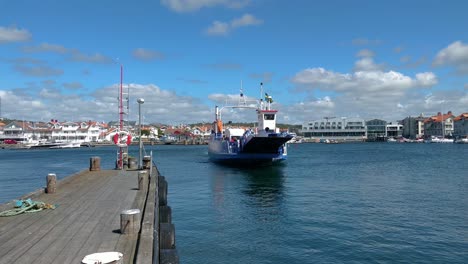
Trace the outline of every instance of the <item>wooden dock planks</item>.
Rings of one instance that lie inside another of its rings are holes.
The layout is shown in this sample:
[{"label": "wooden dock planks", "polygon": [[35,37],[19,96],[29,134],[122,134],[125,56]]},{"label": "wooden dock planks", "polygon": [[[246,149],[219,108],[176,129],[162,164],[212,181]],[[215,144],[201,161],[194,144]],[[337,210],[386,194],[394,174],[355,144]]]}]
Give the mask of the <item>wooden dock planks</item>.
[{"label": "wooden dock planks", "polygon": [[53,194],[41,194],[32,199],[59,205],[55,210],[48,209],[40,212],[20,215],[11,217],[0,217],[0,264],[13,263],[80,263],[83,257],[96,252],[117,251],[124,253],[124,264],[133,262],[138,236],[120,235],[120,212],[126,209],[138,208],[143,211],[143,207],[147,191],[138,191],[138,171],[95,171],[83,173],[57,186],[57,192]]}]

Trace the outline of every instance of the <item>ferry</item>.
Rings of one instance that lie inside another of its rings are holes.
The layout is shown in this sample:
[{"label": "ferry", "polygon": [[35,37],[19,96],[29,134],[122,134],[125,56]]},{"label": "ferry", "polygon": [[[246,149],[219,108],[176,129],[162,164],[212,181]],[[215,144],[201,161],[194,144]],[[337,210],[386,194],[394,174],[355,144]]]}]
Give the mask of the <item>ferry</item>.
[{"label": "ferry", "polygon": [[[256,106],[242,105],[242,104],[234,106],[215,107],[215,120],[213,123],[213,128],[208,145],[208,151],[209,159],[213,162],[236,166],[253,165],[268,165],[280,162],[287,159],[287,142],[294,137],[286,132],[281,133],[276,126],[277,114],[278,111],[271,109],[272,98],[266,94],[265,99],[265,103],[261,98]],[[256,112],[259,126],[253,129],[231,128],[223,129],[223,123],[221,119],[221,111],[230,108],[246,108]]]}]

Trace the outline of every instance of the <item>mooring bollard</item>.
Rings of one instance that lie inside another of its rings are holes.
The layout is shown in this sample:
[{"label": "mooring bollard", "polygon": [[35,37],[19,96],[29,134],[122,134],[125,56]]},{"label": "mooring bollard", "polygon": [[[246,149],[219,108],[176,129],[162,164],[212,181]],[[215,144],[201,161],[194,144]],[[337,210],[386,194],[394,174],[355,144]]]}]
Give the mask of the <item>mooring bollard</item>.
[{"label": "mooring bollard", "polygon": [[56,174],[51,173],[47,175],[46,179],[47,183],[46,192],[47,193],[51,194],[56,192]]},{"label": "mooring bollard", "polygon": [[138,189],[141,190],[146,190],[148,187],[148,172],[146,171],[139,171],[138,174]]},{"label": "mooring bollard", "polygon": [[143,169],[150,169],[151,167],[151,156],[144,156],[143,159],[143,165],[142,163]]},{"label": "mooring bollard", "polygon": [[90,171],[100,171],[100,157],[91,157],[90,160]]},{"label": "mooring bollard", "polygon": [[140,222],[141,216],[140,209],[128,209],[130,210],[125,210],[121,212],[121,219],[120,226],[121,224],[120,232],[123,234],[136,234],[139,232],[140,228]]},{"label": "mooring bollard", "polygon": [[133,170],[134,170],[138,169],[138,165],[137,160],[135,157],[128,157],[128,169]]}]

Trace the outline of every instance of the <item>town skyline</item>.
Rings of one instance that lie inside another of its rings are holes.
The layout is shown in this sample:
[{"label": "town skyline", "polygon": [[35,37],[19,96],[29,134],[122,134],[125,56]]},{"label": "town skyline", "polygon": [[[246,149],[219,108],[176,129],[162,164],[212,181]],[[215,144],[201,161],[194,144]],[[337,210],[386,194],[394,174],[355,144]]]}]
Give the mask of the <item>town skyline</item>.
[{"label": "town skyline", "polygon": [[[437,1],[396,1],[389,3],[370,1],[329,1],[322,3],[300,0],[292,4],[286,1],[214,0],[164,0],[138,3],[107,1],[82,1],[72,4],[46,0],[41,2],[27,1],[2,2],[3,15],[0,20],[0,115],[5,118],[44,121],[53,120],[93,120],[107,122],[118,119],[118,91],[120,84],[120,67],[123,66],[123,87],[129,90],[129,120],[138,120],[137,98],[145,98],[142,108],[143,123],[184,124],[214,121],[214,106],[238,101],[241,92],[250,100],[263,98],[259,83],[264,82],[263,90],[273,97],[275,109],[279,110],[278,122],[295,125],[328,116],[371,118],[393,121],[422,114],[429,116],[441,112],[464,113],[468,104],[468,35],[464,27],[468,22],[464,11],[468,6],[464,1],[441,2]],[[238,110],[223,114],[225,119],[235,122],[252,122],[257,118],[253,112]]]}]

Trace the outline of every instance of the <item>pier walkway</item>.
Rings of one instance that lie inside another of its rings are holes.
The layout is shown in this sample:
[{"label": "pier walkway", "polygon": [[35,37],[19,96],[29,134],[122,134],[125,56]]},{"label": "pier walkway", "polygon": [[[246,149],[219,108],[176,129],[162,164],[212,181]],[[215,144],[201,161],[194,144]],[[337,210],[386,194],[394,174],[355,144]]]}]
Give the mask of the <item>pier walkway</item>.
[{"label": "pier walkway", "polygon": [[[49,194],[40,190],[27,196],[34,200],[56,205],[57,209],[46,209],[39,212],[22,214],[8,217],[0,217],[0,264],[25,263],[81,263],[82,259],[87,255],[99,252],[119,252],[123,254],[123,260],[117,263],[159,263],[159,250],[153,251],[153,241],[158,246],[159,221],[153,221],[159,218],[158,201],[158,184],[159,174],[156,169],[150,171],[149,184],[139,190],[139,171],[112,170],[100,171],[85,171],[66,178],[58,183],[56,192]],[[141,209],[141,229],[133,234],[121,234],[121,212],[129,209]],[[13,207],[12,202],[0,206],[0,212]],[[172,248],[175,248],[175,238],[172,238],[173,242]],[[167,181],[165,184],[167,193]]]}]

